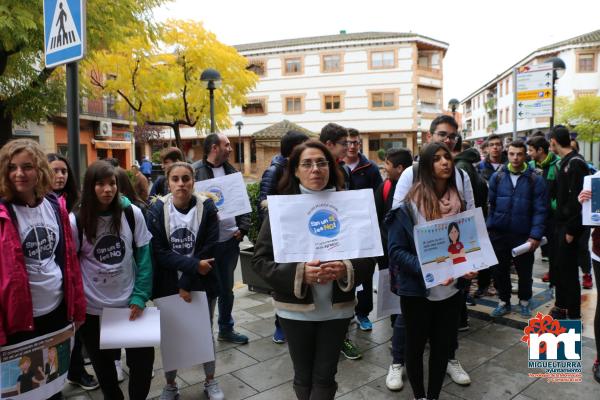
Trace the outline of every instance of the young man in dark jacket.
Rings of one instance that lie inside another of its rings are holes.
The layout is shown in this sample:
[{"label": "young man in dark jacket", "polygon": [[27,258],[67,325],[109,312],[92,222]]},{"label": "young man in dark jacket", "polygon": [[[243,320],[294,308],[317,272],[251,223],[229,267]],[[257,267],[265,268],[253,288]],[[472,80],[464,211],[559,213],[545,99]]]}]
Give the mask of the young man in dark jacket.
[{"label": "young man in dark jacket", "polygon": [[555,260],[551,260],[550,273],[551,282],[556,288],[556,295],[555,306],[550,314],[556,319],[581,319],[581,290],[579,282],[578,261],[577,253],[578,249],[578,242],[583,231],[581,215],[581,205],[578,200],[578,196],[582,189],[584,177],[589,173],[588,165],[582,157],[570,147],[570,133],[566,127],[560,125],[554,127],[550,134],[550,147],[561,159],[556,181],[556,213],[554,238],[555,254]]},{"label": "young man in dark jacket", "polygon": [[323,127],[320,134],[319,139],[328,149],[337,161],[339,167],[343,173],[345,181],[343,186],[346,190],[355,188],[353,186],[352,179],[349,168],[345,164],[344,159],[346,156],[348,149],[348,130],[340,125],[333,123],[329,123]]},{"label": "young man in dark jacket", "polygon": [[507,161],[503,149],[502,141],[501,137],[495,134],[491,134],[486,140],[487,156],[478,164],[477,169],[481,177],[488,181],[493,173],[497,172]]},{"label": "young man in dark jacket", "polygon": [[[500,300],[499,305],[490,313],[494,317],[503,316],[511,311],[510,299],[511,295],[510,267],[511,257],[513,260],[519,277],[518,284],[518,294],[521,317],[527,318],[531,316],[529,301],[532,296],[532,272],[535,252],[544,234],[547,211],[547,195],[544,179],[536,174],[525,162],[526,154],[526,145],[518,140],[511,143],[508,149],[508,164],[492,175],[489,181],[489,214],[487,220],[487,226],[490,237],[498,262],[492,269]],[[530,242],[531,250],[525,254],[512,258],[511,250],[525,242]]]},{"label": "young man in dark jacket", "polygon": [[[248,337],[235,331],[233,319],[231,315],[234,301],[233,287],[234,283],[234,271],[237,265],[240,249],[239,244],[250,227],[250,214],[246,214],[231,218],[219,219],[219,238],[214,250],[215,258],[215,267],[219,282],[219,294],[218,303],[219,317],[218,321],[219,329],[218,340],[241,344],[248,343]],[[236,169],[226,161],[232,151],[229,139],[224,134],[209,134],[204,141],[204,159],[193,164],[195,173],[194,180],[201,181],[231,174],[236,173]]]},{"label": "young man in dark jacket", "polygon": [[[167,167],[175,162],[181,161],[185,161],[182,151],[176,147],[168,147],[161,150],[160,155],[161,163],[163,171],[166,171]],[[166,180],[164,175],[158,177],[152,186],[149,195],[150,199],[157,196],[163,196],[169,193],[168,184]],[[149,199],[144,199],[142,200],[146,201]]]}]

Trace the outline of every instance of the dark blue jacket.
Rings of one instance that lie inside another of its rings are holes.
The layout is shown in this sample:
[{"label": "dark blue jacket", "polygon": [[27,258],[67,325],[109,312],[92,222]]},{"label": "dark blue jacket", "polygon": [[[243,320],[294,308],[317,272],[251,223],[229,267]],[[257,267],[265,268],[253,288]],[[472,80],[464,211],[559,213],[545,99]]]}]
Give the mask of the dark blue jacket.
[{"label": "dark blue jacket", "polygon": [[279,181],[287,164],[287,159],[280,154],[276,154],[273,158],[269,167],[264,172],[261,179],[259,193],[256,206],[259,211],[260,220],[263,221],[265,210],[260,205],[262,201],[266,200],[268,195],[272,195],[276,194],[278,181]]},{"label": "dark blue jacket", "polygon": [[543,237],[548,208],[546,185],[543,178],[536,174],[529,168],[520,175],[514,188],[507,167],[503,166],[499,171],[493,174],[489,180],[489,212],[487,220],[487,226],[491,239],[505,234],[518,235],[539,240]]},{"label": "dark blue jacket", "polygon": [[[386,217],[385,223],[388,230],[388,253],[391,291],[397,295],[402,296],[408,296],[427,297],[430,289],[426,289],[414,241],[413,229],[415,224],[416,216],[413,215],[410,205],[404,202],[398,208],[390,211]],[[468,281],[463,278],[459,278],[456,283],[456,287],[461,289],[467,286]]]},{"label": "dark blue jacket", "polygon": [[375,192],[379,186],[384,182],[378,167],[374,162],[367,159],[363,154],[359,153],[359,163],[351,172],[352,189],[356,190],[370,188]]},{"label": "dark blue jacket", "polygon": [[[488,155],[485,159],[480,161],[477,165],[477,170],[481,177],[487,181],[489,181],[491,177],[496,171],[490,160]],[[501,159],[501,164],[505,165],[507,161],[507,157],[503,151]],[[498,170],[499,170],[503,167],[501,165]]]},{"label": "dark blue jacket", "polygon": [[[165,227],[164,202],[158,198],[148,211],[147,218],[147,224],[152,236],[152,248],[154,259],[154,279],[153,298],[177,294],[180,288],[189,291],[206,291],[208,299],[216,297],[218,286],[217,276],[214,270],[205,275],[199,274],[197,270],[200,259],[214,258],[214,247],[218,240],[219,234],[219,223],[217,213],[218,211],[212,199],[203,200],[203,207],[199,230],[196,234],[196,239],[193,256],[189,257],[180,254],[172,250],[167,235],[167,231]],[[197,196],[192,196],[191,207],[197,207]],[[182,272],[182,276],[178,279],[178,271]]]}]

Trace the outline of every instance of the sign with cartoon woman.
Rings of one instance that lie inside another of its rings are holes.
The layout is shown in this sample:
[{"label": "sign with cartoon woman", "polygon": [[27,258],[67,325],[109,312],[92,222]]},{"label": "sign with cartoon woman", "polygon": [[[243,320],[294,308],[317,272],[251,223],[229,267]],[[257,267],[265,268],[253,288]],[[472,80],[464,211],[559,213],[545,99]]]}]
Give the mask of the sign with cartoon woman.
[{"label": "sign with cartoon woman", "polygon": [[209,195],[213,200],[218,209],[219,219],[230,218],[251,212],[251,207],[245,184],[243,180],[242,173],[237,173],[231,174],[211,179],[195,182],[194,191]]},{"label": "sign with cartoon woman", "polygon": [[481,209],[477,208],[453,216],[416,225],[414,229],[415,244],[426,287],[430,288],[438,285],[449,278],[457,278],[469,272],[481,270],[497,264],[497,259],[490,241]]},{"label": "sign with cartoon woman", "polygon": [[280,263],[289,262],[305,262],[316,260],[326,261],[381,256],[383,252],[372,189],[363,190],[294,195],[268,196],[269,213],[275,261]]}]

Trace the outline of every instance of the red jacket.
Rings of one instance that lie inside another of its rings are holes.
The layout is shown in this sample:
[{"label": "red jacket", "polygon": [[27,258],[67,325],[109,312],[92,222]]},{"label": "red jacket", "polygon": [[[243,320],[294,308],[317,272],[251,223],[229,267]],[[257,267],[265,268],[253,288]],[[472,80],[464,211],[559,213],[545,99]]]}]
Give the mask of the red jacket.
[{"label": "red jacket", "polygon": [[[28,277],[20,237],[13,219],[12,211],[6,203],[0,201],[0,345],[7,343],[7,336],[22,331],[33,331],[33,309]],[[56,261],[62,270],[64,298],[67,308],[67,319],[72,322],[84,322],[86,306],[79,263],[72,236],[66,204],[64,197],[58,198],[52,194],[46,197],[52,204],[59,218],[59,224],[62,230],[59,240]]]}]

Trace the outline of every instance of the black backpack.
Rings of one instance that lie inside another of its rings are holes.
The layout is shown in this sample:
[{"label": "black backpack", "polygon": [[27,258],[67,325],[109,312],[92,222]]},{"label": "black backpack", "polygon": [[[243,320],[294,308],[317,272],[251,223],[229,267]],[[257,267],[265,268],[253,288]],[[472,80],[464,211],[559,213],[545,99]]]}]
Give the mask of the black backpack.
[{"label": "black backpack", "polygon": [[488,187],[487,183],[480,175],[472,164],[468,162],[460,162],[460,161],[456,163],[456,167],[461,171],[463,171],[467,173],[470,179],[473,192],[475,207],[481,207],[483,212],[484,218],[487,217],[488,207]]}]

